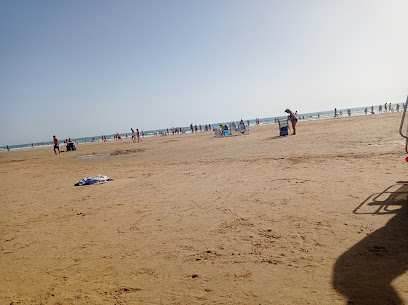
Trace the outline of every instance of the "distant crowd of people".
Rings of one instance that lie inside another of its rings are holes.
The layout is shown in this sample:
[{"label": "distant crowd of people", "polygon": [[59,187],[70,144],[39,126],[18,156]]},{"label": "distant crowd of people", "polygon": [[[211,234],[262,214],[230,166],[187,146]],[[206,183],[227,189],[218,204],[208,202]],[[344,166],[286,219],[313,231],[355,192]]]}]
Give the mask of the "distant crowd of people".
[{"label": "distant crowd of people", "polygon": [[[192,133],[200,131],[201,133],[203,130],[203,126],[201,124],[197,125],[198,124],[193,125],[191,122],[190,127],[190,129]],[[212,128],[210,124],[206,125],[204,125],[204,131],[211,131]]]},{"label": "distant crowd of people", "polygon": [[[395,111],[398,112],[400,111],[400,104],[395,104],[395,108],[393,107],[391,103],[386,103],[385,102],[384,107],[381,103],[378,107],[378,113],[383,113],[383,109],[384,109],[384,113],[390,113]],[[367,116],[368,113],[373,114],[375,114],[375,111],[374,106],[371,106],[370,113],[368,108],[367,106],[364,110],[364,112]],[[342,111],[337,111],[337,108],[335,108],[334,111],[334,118],[338,118],[343,115]],[[351,109],[347,109],[347,115],[350,116],[351,116]],[[401,105],[404,106],[404,104]]]},{"label": "distant crowd of people", "polygon": [[[394,112],[394,108],[393,108],[391,103],[388,104],[388,108],[386,102],[384,105],[384,111],[385,113],[390,112]],[[383,112],[382,107],[383,109],[382,105],[379,105],[379,113],[382,113]],[[399,104],[396,104],[396,107],[395,109],[398,113],[399,111],[399,106],[400,108]],[[373,111],[373,106],[372,108],[372,113]]]},{"label": "distant crowd of people", "polygon": [[[187,132],[185,128],[179,127],[171,127],[173,128],[168,128],[164,131],[154,131],[153,136],[162,136],[179,134],[183,134]],[[293,112],[289,109],[284,110],[288,115],[288,119],[291,123],[293,132],[292,135],[296,135],[296,125],[299,119],[305,119],[305,116],[298,116],[297,111]],[[381,103],[378,107],[378,113],[400,112],[400,104],[396,103],[394,108],[391,103],[385,103],[383,106]],[[191,133],[215,130],[211,124],[205,125],[190,123],[190,129]],[[139,132],[139,128],[135,130],[131,127],[131,136],[133,142],[141,142],[145,135],[144,131]],[[59,154],[61,153],[58,140],[54,134],[53,139],[54,154]],[[72,150],[76,150],[75,146],[72,140],[69,138],[63,141],[67,147],[67,151]],[[371,106],[370,112],[368,107],[365,107],[364,112],[367,116],[368,113],[375,115],[374,106]],[[343,115],[342,110],[338,111],[336,107],[334,110],[334,118],[338,118]],[[123,140],[122,134],[116,133],[113,137],[114,140]],[[107,135],[102,135],[101,139],[103,143],[108,141]],[[260,118],[255,118],[255,126],[260,126]],[[222,130],[228,130],[228,125],[220,124]],[[351,109],[347,109],[347,115],[351,117]],[[7,151],[11,151],[9,145],[6,145]],[[250,125],[250,120],[246,121],[248,128]],[[92,143],[97,140],[93,137],[91,141]],[[320,114],[317,112],[317,118],[320,119]],[[275,124],[279,121],[275,118]],[[240,124],[244,124],[241,118]],[[126,140],[129,134],[125,134]],[[34,142],[30,145],[34,148]],[[405,103],[401,105],[404,107]],[[35,145],[41,145],[40,143]]]}]

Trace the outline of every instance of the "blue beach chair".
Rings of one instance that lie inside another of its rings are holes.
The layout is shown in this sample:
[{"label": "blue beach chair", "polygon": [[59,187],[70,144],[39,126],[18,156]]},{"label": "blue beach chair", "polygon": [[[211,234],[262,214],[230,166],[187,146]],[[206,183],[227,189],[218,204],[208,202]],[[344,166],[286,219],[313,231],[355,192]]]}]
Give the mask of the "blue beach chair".
[{"label": "blue beach chair", "polygon": [[280,132],[280,136],[287,136],[289,132],[289,119],[283,120],[278,119],[279,128]]}]

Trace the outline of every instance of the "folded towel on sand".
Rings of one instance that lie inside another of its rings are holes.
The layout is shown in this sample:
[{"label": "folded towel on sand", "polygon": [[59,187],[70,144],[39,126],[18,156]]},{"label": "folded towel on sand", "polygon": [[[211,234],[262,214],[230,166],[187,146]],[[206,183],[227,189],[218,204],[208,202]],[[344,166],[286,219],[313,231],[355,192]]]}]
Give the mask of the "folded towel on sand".
[{"label": "folded towel on sand", "polygon": [[77,186],[87,185],[98,184],[103,184],[109,181],[113,181],[114,179],[111,178],[103,175],[97,175],[93,177],[88,177],[81,180],[76,184],[74,185]]}]

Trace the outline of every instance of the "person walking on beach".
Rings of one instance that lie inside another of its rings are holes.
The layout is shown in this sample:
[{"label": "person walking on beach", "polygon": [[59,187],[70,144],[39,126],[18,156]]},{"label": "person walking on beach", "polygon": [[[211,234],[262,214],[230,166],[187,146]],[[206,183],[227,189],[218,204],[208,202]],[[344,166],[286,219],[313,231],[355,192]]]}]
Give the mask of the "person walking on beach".
[{"label": "person walking on beach", "polygon": [[11,150],[10,149],[10,148],[7,144],[6,147],[7,151]]},{"label": "person walking on beach", "polygon": [[132,129],[134,128],[131,128],[132,136],[132,140],[134,144],[136,140],[136,134],[134,130]]},{"label": "person walking on beach", "polygon": [[335,108],[334,111],[334,118],[337,118],[338,117],[337,108]]},{"label": "person walking on beach", "polygon": [[371,114],[374,114],[374,106],[371,106]]},{"label": "person walking on beach", "polygon": [[59,141],[58,140],[54,134],[53,138],[54,150],[55,155],[57,155],[56,149],[57,151],[58,149],[58,154],[60,155]]},{"label": "person walking on beach", "polygon": [[292,135],[296,135],[296,124],[298,119],[296,118],[295,114],[288,109],[286,109],[285,112],[289,114],[289,119],[292,123],[293,132]]},{"label": "person walking on beach", "polygon": [[142,139],[140,137],[140,133],[138,129],[136,129],[137,142],[142,141]]},{"label": "person walking on beach", "polygon": [[387,103],[385,103],[384,106],[385,113],[387,113]]}]

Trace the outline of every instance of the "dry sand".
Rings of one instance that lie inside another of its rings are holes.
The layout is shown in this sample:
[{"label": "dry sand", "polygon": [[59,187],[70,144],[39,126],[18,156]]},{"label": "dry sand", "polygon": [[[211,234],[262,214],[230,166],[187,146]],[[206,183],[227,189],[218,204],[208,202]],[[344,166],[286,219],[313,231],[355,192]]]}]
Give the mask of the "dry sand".
[{"label": "dry sand", "polygon": [[[215,138],[212,132],[152,138],[136,144],[130,141],[77,145],[78,150],[55,156],[51,148],[0,153],[1,182],[0,187],[0,304],[348,304],[403,304],[408,302],[408,253],[407,184],[396,182],[408,180],[404,152],[404,141],[398,134],[401,113],[394,113],[298,123],[298,136],[278,137],[277,125],[252,128],[250,134],[226,138]],[[102,185],[75,187],[78,180],[98,174],[111,176],[115,181]]]}]

